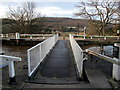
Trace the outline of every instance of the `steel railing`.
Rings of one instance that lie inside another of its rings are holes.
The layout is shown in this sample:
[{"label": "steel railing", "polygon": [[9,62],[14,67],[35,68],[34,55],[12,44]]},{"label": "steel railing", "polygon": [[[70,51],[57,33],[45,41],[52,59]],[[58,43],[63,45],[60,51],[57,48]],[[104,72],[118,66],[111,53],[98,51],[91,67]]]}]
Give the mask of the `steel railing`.
[{"label": "steel railing", "polygon": [[77,37],[80,38],[84,38],[84,39],[88,38],[92,39],[97,38],[98,39],[102,39],[106,40],[108,38],[113,38],[120,39],[120,36],[98,36],[92,35],[88,36],[80,35],[74,35],[77,39]]},{"label": "steel railing", "polygon": [[120,61],[118,59],[109,57],[98,53],[88,49],[84,50],[89,54],[96,56],[102,59],[112,63],[120,66]]},{"label": "steel railing", "polygon": [[40,64],[44,59],[48,53],[49,53],[52,48],[56,43],[58,40],[58,35],[59,34],[55,35],[54,36],[47,39],[41,43],[40,43],[35,46],[34,46],[31,48],[27,50],[28,58],[28,76],[31,77],[32,75],[36,70]]},{"label": "steel railing", "polygon": [[72,49],[74,57],[78,71],[78,73],[80,77],[81,79],[82,77],[82,73],[83,75],[82,71],[83,73],[83,62],[84,60],[83,55],[83,51],[79,45],[77,43],[71,34],[70,33],[69,38]]}]

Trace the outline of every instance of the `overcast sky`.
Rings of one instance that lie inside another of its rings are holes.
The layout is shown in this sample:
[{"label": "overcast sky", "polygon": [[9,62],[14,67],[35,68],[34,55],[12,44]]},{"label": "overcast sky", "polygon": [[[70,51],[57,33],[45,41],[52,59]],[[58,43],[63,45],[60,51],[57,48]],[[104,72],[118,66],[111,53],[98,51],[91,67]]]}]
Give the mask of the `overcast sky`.
[{"label": "overcast sky", "polygon": [[[48,17],[68,17],[73,18],[74,16],[74,14],[76,7],[74,6],[78,4],[78,2],[36,2],[37,6],[36,11],[42,14],[43,15],[44,15]],[[21,5],[21,2],[1,2],[0,5],[0,18],[3,18],[7,15],[5,15],[7,11],[8,13],[9,7],[10,6],[14,8],[15,8]]]},{"label": "overcast sky", "polygon": [[[37,6],[37,10],[35,10],[39,13],[41,13],[41,14],[46,16],[47,17],[65,17],[76,18],[74,17],[74,13],[75,13],[77,8],[75,7],[78,3],[79,2],[83,2],[81,1],[88,2],[88,0],[0,0],[0,18],[4,18],[6,16],[6,12],[8,12],[9,8],[9,6],[11,6],[15,8],[19,6],[20,6],[21,2],[32,1],[36,2]],[[92,0],[95,1],[101,1],[99,0]],[[113,0],[116,1],[120,1],[118,0]]]}]

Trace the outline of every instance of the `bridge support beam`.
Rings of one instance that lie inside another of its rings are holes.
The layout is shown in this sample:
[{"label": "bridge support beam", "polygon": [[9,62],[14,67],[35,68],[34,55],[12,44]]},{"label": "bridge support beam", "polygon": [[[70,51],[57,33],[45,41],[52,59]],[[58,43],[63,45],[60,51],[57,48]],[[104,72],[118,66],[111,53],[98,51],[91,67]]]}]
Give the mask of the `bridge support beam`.
[{"label": "bridge support beam", "polygon": [[[118,81],[120,81],[120,66],[116,64],[113,64],[113,70],[112,74],[114,79]],[[116,42],[114,45],[115,46],[114,51],[114,57],[116,61],[120,61],[120,44],[119,46]]]}]

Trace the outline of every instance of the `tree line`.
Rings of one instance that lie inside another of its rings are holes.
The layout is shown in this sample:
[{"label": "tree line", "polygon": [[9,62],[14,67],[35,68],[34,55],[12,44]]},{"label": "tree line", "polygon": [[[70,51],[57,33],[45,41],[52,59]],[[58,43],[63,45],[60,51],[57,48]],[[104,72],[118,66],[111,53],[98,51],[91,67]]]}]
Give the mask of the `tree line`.
[{"label": "tree line", "polygon": [[[112,32],[113,32],[112,29],[111,30],[113,23],[112,25],[113,20],[117,20],[118,21],[119,16],[120,18],[120,2],[115,2],[111,0],[101,0],[100,2],[98,1],[88,0],[88,2],[79,2],[77,6],[78,10],[74,15],[83,19],[88,20],[88,23],[87,30],[91,31],[92,34],[94,31],[100,35],[105,35],[107,31]],[[2,23],[3,23],[3,33],[5,30],[9,30],[5,32],[12,32],[27,33],[43,33],[45,32],[50,33],[52,31],[51,27],[46,27],[46,26],[44,22],[46,22],[46,17],[42,16],[41,14],[36,12],[36,3],[32,2],[25,2],[23,3],[22,3],[21,7],[18,7],[15,9],[11,7],[9,7],[9,12],[7,14],[9,20],[8,21],[10,22],[6,22],[7,20],[8,19],[4,19]],[[120,30],[120,24],[117,24],[117,30]],[[64,30],[66,27],[63,27]],[[73,30],[71,29],[73,32],[74,30],[73,28]],[[66,29],[68,32],[69,30]],[[107,28],[110,27],[109,29]],[[76,24],[78,24],[77,22]],[[61,25],[60,27],[62,27]]]}]

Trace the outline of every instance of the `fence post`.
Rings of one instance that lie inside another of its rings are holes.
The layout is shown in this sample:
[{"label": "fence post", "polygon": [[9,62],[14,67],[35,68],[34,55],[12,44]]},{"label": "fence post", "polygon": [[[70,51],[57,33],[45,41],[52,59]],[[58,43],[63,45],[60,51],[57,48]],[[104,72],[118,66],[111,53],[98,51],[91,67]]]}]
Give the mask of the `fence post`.
[{"label": "fence post", "polygon": [[16,33],[15,36],[16,39],[20,39],[20,34],[18,33]]},{"label": "fence post", "polygon": [[2,39],[4,36],[2,33],[1,35]]},{"label": "fence post", "polygon": [[84,41],[86,37],[84,34]]},{"label": "fence post", "polygon": [[92,40],[92,36],[90,36],[91,38]]},{"label": "fence post", "polygon": [[43,41],[45,39],[44,35],[43,37]]},{"label": "fence post", "polygon": [[32,33],[30,36],[30,39],[32,39]]},{"label": "fence post", "polygon": [[[120,79],[120,66],[116,64],[113,64],[113,70],[112,75],[115,80],[119,81]],[[114,57],[116,61],[120,61],[120,44],[119,46],[116,42],[114,45],[115,46],[114,49]]]},{"label": "fence post", "polygon": [[119,35],[117,39],[119,40]]},{"label": "fence post", "polygon": [[8,38],[8,34],[6,34],[6,38]]},{"label": "fence post", "polygon": [[84,27],[84,41],[86,38],[86,27]]},{"label": "fence post", "polygon": [[105,35],[104,40],[106,40],[106,36]]}]

